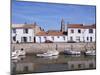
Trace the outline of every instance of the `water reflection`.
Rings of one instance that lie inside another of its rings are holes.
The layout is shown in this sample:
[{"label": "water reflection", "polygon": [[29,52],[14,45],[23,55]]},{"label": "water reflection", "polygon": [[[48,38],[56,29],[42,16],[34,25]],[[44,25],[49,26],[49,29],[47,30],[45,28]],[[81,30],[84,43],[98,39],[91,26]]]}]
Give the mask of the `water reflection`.
[{"label": "water reflection", "polygon": [[[16,67],[16,73],[30,73],[45,72],[57,71],[61,71],[76,70],[91,69],[95,69],[96,68],[95,57],[96,56],[83,56],[69,55],[62,55],[50,57],[36,57],[36,55],[26,55],[28,56],[20,57],[20,61],[19,59],[16,63],[15,69]],[[14,63],[14,61],[11,62]],[[12,65],[14,65],[13,63]],[[12,69],[14,69],[13,67]]]}]

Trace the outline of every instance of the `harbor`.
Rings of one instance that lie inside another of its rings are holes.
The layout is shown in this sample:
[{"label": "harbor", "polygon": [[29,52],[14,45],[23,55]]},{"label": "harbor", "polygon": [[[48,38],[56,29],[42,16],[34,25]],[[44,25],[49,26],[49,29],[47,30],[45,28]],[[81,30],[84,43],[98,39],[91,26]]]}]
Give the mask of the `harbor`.
[{"label": "harbor", "polygon": [[41,53],[46,52],[47,52],[48,48],[49,50],[53,50],[57,49],[57,51],[61,52],[59,53],[64,52],[65,49],[69,49],[70,51],[72,45],[73,47],[73,49],[76,50],[81,51],[92,50],[96,50],[96,43],[94,42],[90,43],[24,43],[16,44],[12,44],[11,49],[12,50],[16,49],[14,50],[21,50],[19,49],[23,48],[27,54]]},{"label": "harbor", "polygon": [[[12,47],[13,48],[11,62],[12,66],[11,64],[12,75],[20,74],[33,73],[51,72],[63,71],[67,71],[80,70],[96,69],[96,54],[95,43],[77,43],[78,44],[76,45],[75,45],[76,43],[47,43],[38,44],[40,46],[36,46],[37,45],[37,43],[28,43],[23,44],[13,44]],[[35,49],[35,46],[37,47]],[[61,47],[62,46],[64,47]],[[78,49],[77,47],[78,46]],[[42,49],[39,49],[40,48]],[[80,49],[82,50],[79,50]]]},{"label": "harbor", "polygon": [[[68,71],[83,70],[87,70],[96,69],[96,31],[95,12],[95,7],[87,6],[81,6],[66,4],[59,4],[53,3],[55,4],[49,3],[51,4],[47,3],[29,2],[29,3],[19,2],[14,1],[14,3],[15,4],[11,3],[16,6],[14,6],[12,13],[14,14],[12,18],[11,33],[11,75],[22,74],[38,73],[51,72]],[[15,15],[16,12],[21,15],[17,16]],[[25,6],[25,8],[23,8],[23,3]],[[22,10],[20,9],[19,8],[19,6],[22,8]],[[90,18],[94,20],[92,20],[90,22]],[[18,7],[17,7],[16,3],[17,4],[18,2]],[[28,12],[23,12],[23,11],[27,11]],[[92,10],[92,14],[91,12]]]},{"label": "harbor", "polygon": [[35,55],[28,54],[30,55],[26,55],[25,57],[20,57],[20,59],[18,61],[12,60],[12,64],[13,64],[11,68],[12,68],[13,71],[12,70],[12,74],[14,71],[14,73],[18,74],[27,73],[31,73],[46,72],[61,71],[67,71],[76,70],[80,70],[95,69],[96,67],[96,61],[95,63],[96,58],[95,56],[91,56],[77,55],[68,55],[60,54],[59,56],[45,57],[38,57],[34,54]]}]

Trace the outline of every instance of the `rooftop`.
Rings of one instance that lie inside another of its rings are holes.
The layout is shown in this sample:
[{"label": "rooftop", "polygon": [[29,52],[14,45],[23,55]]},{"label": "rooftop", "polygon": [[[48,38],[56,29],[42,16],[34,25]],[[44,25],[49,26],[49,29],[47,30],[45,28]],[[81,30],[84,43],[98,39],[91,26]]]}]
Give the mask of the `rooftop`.
[{"label": "rooftop", "polygon": [[32,24],[12,24],[12,28],[20,29],[25,28],[34,28],[38,25]]},{"label": "rooftop", "polygon": [[38,33],[35,35],[40,36],[60,36],[64,35],[63,32],[56,32],[54,31],[50,32],[46,32],[42,31]]},{"label": "rooftop", "polygon": [[89,25],[77,24],[68,24],[68,28],[81,28],[85,29],[92,28],[96,28],[96,25],[95,24]]}]

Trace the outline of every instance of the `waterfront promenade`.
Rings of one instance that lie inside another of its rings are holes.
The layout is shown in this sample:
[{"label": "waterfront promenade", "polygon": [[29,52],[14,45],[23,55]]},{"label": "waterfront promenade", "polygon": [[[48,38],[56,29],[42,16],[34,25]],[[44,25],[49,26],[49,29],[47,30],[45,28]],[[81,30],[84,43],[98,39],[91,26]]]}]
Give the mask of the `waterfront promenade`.
[{"label": "waterfront promenade", "polygon": [[11,50],[18,49],[19,49],[23,48],[26,52],[27,53],[39,53],[46,52],[48,50],[52,50],[56,49],[60,52],[63,52],[65,48],[66,49],[69,49],[69,51],[72,47],[73,50],[77,50],[81,51],[90,50],[96,49],[96,44],[94,43],[23,43],[19,44],[12,44],[11,46]]}]

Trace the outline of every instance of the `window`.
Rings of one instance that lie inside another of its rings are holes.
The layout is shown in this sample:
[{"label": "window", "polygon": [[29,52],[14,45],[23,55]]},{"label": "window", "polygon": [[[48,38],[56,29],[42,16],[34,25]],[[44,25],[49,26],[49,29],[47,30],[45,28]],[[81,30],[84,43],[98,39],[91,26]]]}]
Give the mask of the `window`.
[{"label": "window", "polygon": [[28,33],[28,29],[24,29],[23,32],[24,33]]},{"label": "window", "polygon": [[78,36],[77,35],[76,39],[79,43],[80,41],[80,37]]},{"label": "window", "polygon": [[64,41],[65,40],[65,36],[63,36]]},{"label": "window", "polygon": [[89,39],[89,37],[87,37],[87,42]]},{"label": "window", "polygon": [[45,40],[48,40],[46,39],[48,38],[44,37]]},{"label": "window", "polygon": [[54,40],[54,37],[52,37],[52,40]]},{"label": "window", "polygon": [[81,33],[81,31],[82,30],[78,29],[78,33]]},{"label": "window", "polygon": [[71,33],[74,33],[74,30],[71,30]]},{"label": "window", "polygon": [[13,33],[16,33],[16,29],[12,29]]},{"label": "window", "polygon": [[27,42],[27,37],[22,37],[21,40],[23,42]]},{"label": "window", "polygon": [[92,42],[92,37],[90,37],[90,42]]},{"label": "window", "polygon": [[93,29],[89,29],[89,33],[93,33]]},{"label": "window", "polygon": [[39,37],[39,40],[41,44],[41,37]]},{"label": "window", "polygon": [[73,41],[73,37],[70,37],[70,41]]},{"label": "window", "polygon": [[16,36],[14,36],[13,39],[13,41],[16,41]]},{"label": "window", "polygon": [[29,38],[30,42],[31,40],[31,35]]}]

